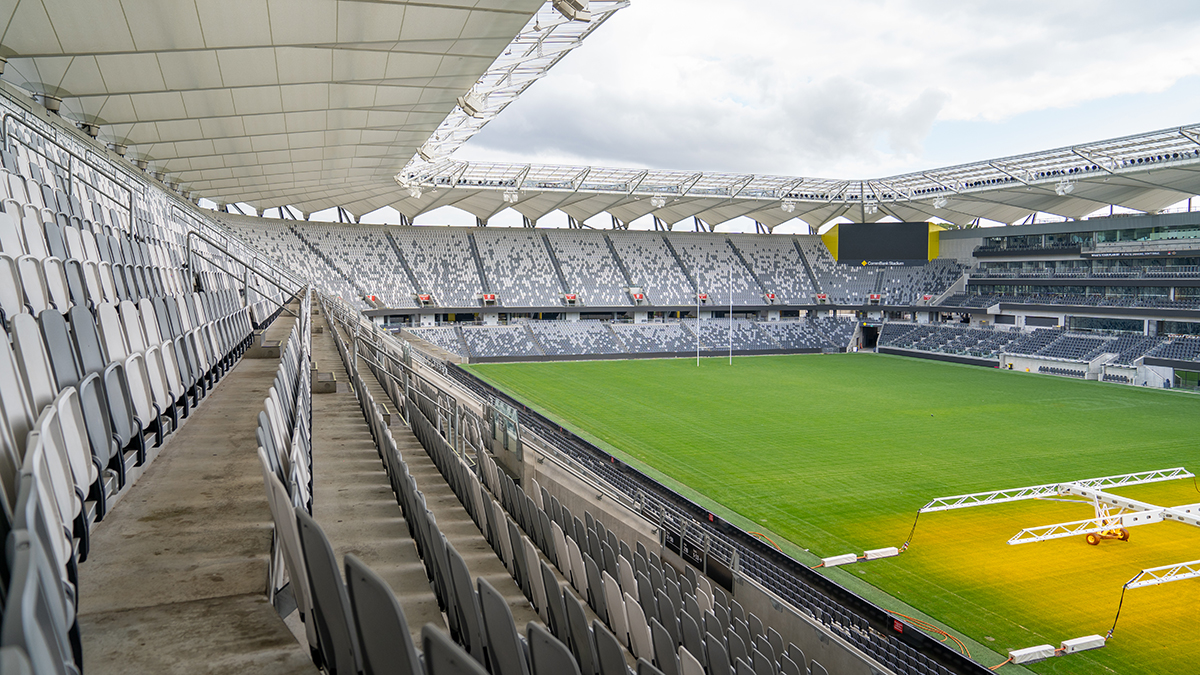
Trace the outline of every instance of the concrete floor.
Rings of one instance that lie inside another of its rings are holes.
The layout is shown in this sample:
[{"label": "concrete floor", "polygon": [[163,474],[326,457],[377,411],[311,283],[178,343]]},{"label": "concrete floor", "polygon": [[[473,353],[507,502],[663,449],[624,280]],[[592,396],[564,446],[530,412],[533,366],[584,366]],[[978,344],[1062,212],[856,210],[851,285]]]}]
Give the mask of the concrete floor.
[{"label": "concrete floor", "polygon": [[[244,358],[218,385],[164,445],[160,454],[120,503],[91,533],[92,556],[80,565],[79,614],[86,671],[92,675],[112,673],[316,673],[308,655],[266,599],[267,558],[273,529],[255,447],[256,419],[279,362]],[[293,321],[284,313],[271,328],[269,338],[286,337]]]},{"label": "concrete floor", "polygon": [[[265,589],[272,528],[255,447],[256,418],[279,363],[273,359],[243,359],[164,445],[162,452],[109,516],[92,531],[92,557],[80,567],[80,624],[84,641],[84,660],[88,673],[315,673],[295,612],[286,624],[267,600]],[[348,551],[358,556],[391,584],[418,644],[421,627],[428,622],[445,631],[445,623],[355,398],[324,316],[314,316],[314,325],[326,328],[313,336],[313,359],[321,371],[332,372],[342,384],[339,392],[313,396],[314,516],[324,529],[340,561]],[[410,431],[399,422],[391,432],[444,535],[464,558],[473,577],[484,577],[506,597],[520,633],[529,621],[542,622]],[[267,339],[285,339],[294,322],[284,314],[268,332]],[[368,372],[364,379],[379,402],[387,398]]]}]

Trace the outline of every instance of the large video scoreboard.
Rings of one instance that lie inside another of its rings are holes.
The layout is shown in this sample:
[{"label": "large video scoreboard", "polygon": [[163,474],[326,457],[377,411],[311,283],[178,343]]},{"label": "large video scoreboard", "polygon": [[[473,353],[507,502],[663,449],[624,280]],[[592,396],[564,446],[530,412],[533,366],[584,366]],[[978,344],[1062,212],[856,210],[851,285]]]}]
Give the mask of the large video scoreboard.
[{"label": "large video scoreboard", "polygon": [[942,229],[925,222],[887,223],[841,223],[823,237],[839,263],[870,266],[888,266],[923,265],[937,255],[937,233]]}]

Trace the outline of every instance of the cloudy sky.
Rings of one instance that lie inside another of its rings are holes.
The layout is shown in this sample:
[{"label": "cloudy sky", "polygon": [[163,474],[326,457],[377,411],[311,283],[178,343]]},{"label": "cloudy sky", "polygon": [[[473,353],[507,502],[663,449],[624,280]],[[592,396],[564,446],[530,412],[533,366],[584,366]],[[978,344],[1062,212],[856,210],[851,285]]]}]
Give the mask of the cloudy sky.
[{"label": "cloudy sky", "polygon": [[1200,122],[1200,4],[1194,1],[1022,0],[999,2],[847,0],[820,3],[791,0],[634,0],[458,152],[457,158],[861,178],[878,177]]}]

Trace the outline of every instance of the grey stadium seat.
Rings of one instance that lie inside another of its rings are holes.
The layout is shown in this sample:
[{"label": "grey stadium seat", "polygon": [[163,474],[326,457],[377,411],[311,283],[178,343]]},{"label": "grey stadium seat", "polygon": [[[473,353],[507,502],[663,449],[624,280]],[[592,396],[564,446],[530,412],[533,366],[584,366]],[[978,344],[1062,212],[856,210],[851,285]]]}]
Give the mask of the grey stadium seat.
[{"label": "grey stadium seat", "polygon": [[349,553],[345,555],[346,584],[362,660],[362,675],[422,675],[419,658],[403,612],[390,586],[355,555]]}]

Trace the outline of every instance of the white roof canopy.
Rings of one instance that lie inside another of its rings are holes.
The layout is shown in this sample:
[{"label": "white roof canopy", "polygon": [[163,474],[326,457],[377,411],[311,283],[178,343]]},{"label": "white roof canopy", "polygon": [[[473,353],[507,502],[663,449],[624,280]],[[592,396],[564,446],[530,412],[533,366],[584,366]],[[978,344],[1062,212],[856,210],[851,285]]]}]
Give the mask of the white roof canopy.
[{"label": "white roof canopy", "polygon": [[[625,0],[596,0],[590,22],[569,22],[545,0],[429,0],[421,3],[363,0],[18,0],[0,5],[0,55],[8,60],[2,78],[28,91],[60,98],[63,117],[99,127],[99,140],[128,148],[129,158],[148,161],[150,169],[187,191],[220,203],[246,202],[260,208],[290,204],[308,212],[339,206],[359,215],[396,201],[396,186],[391,180],[444,123],[450,124],[438,140],[441,152],[453,150],[615,10],[627,5]],[[485,108],[467,124],[452,115],[459,98],[475,88]]]},{"label": "white roof canopy", "polygon": [[524,165],[446,161],[410,167],[395,177],[403,189],[396,208],[410,219],[437,207],[452,205],[485,220],[509,207],[533,221],[557,209],[581,222],[606,211],[626,223],[651,213],[669,225],[695,216],[711,227],[744,215],[771,229],[796,217],[815,227],[842,215],[856,222],[873,222],[889,216],[912,223],[937,218],[962,226],[981,218],[1011,224],[1038,212],[1076,219],[1110,205],[1151,213],[1200,193],[1200,126],[1192,126],[880,179],[841,180],[817,178],[569,166]]}]

